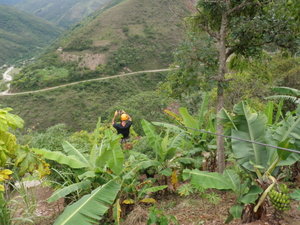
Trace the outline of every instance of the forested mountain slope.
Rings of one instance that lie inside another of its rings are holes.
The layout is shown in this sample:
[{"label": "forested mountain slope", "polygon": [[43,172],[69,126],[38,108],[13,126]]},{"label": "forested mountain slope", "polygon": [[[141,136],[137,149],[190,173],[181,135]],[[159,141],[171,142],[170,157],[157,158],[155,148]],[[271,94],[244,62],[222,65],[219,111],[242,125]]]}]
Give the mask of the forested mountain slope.
[{"label": "forested mountain slope", "polygon": [[107,8],[99,10],[87,19],[75,27],[54,46],[52,51],[50,51],[42,57],[35,63],[25,68],[19,75],[14,78],[13,86],[14,90],[27,90],[38,89],[79,80],[82,80],[109,74],[113,75],[122,72],[138,71],[143,70],[164,68],[169,66],[173,58],[173,52],[182,40],[184,32],[184,23],[183,18],[191,14],[189,10],[193,0],[174,0],[170,1],[160,0],[113,0]]},{"label": "forested mountain slope", "polygon": [[83,18],[87,16],[99,8],[103,7],[104,5],[113,0],[63,0],[65,1],[59,0],[23,0],[14,6],[27,12],[35,15],[51,22],[57,25],[65,28],[79,21]]},{"label": "forested mountain slope", "polygon": [[58,37],[61,32],[61,30],[45,21],[41,20],[41,19],[28,14],[17,10],[8,6],[0,6],[0,65],[6,63],[14,62],[16,60],[21,59],[32,56],[39,51],[57,37]]}]

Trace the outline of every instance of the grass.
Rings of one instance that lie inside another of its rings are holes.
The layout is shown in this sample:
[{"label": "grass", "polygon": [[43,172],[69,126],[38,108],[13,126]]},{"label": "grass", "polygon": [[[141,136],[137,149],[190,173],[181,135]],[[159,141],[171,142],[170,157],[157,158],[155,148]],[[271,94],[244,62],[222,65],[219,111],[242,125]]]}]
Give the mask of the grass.
[{"label": "grass", "polygon": [[56,38],[60,34],[61,30],[54,26],[40,19],[23,12],[17,10],[7,6],[0,6],[0,52],[2,53],[0,56],[0,65],[3,64],[12,63],[18,60],[31,57],[38,52],[41,52],[41,49],[47,45]]},{"label": "grass", "polygon": [[[81,23],[77,25],[51,47],[51,49],[34,63],[26,67],[16,79],[12,85],[14,89],[23,90],[27,90],[38,89],[44,87],[57,85],[61,83],[91,78],[103,74],[116,74],[126,70],[128,68],[133,71],[164,68],[169,66],[173,61],[173,52],[181,41],[184,33],[183,18],[189,14],[184,2],[177,0],[171,2],[163,0],[115,0],[106,8],[95,12]],[[96,64],[96,70],[92,70],[77,66],[85,62],[84,55],[89,54],[96,56],[99,54],[104,57],[103,64]],[[72,62],[62,60],[60,53],[55,50],[60,46],[64,53],[79,56],[77,61]],[[66,79],[54,74],[53,71],[60,71],[61,69],[68,70],[69,75]],[[51,74],[53,81],[45,80],[44,74]]]},{"label": "grass", "polygon": [[59,26],[64,28],[68,28],[69,26],[78,22],[83,18],[87,16],[93,12],[112,0],[63,0],[65,1],[57,0],[50,0],[52,1],[44,0],[38,0],[40,1],[32,0],[27,0],[19,3],[15,5],[17,8],[45,19]]},{"label": "grass", "polygon": [[167,100],[155,92],[157,84],[165,79],[166,74],[162,73],[152,74],[145,74],[123,78],[94,82],[90,82],[54,90],[37,94],[31,94],[20,96],[4,96],[0,97],[2,107],[12,107],[15,113],[22,117],[26,122],[26,128],[37,129],[43,130],[58,123],[64,123],[73,130],[89,130],[93,129],[98,117],[101,116],[104,121],[110,121],[114,111],[121,108],[130,113],[135,121],[135,128],[139,131],[141,131],[139,121],[143,118],[153,118],[158,119],[163,117],[162,110],[167,104]]}]

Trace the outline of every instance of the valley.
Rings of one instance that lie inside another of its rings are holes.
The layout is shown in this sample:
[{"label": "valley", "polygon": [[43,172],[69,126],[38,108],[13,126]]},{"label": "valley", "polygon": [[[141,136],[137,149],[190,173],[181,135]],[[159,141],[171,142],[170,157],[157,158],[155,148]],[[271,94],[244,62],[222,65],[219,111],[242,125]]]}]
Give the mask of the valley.
[{"label": "valley", "polygon": [[300,0],[261,1],[239,0],[214,1],[196,0],[0,0],[0,224],[7,225],[238,225],[299,225],[300,218]]}]

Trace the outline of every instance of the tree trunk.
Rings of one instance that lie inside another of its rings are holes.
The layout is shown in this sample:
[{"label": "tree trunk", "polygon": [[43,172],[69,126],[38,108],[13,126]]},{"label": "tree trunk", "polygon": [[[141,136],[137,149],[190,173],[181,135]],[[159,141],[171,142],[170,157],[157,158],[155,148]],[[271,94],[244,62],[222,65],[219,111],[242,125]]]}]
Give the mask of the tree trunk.
[{"label": "tree trunk", "polygon": [[[220,38],[218,42],[219,58],[218,80],[217,91],[217,112],[218,114],[223,107],[224,105],[224,87],[226,68],[226,43],[227,25],[228,21],[227,14],[225,11],[222,15],[222,20],[219,35]],[[224,138],[218,135],[217,140],[217,156],[218,172],[222,174],[225,168],[225,157],[224,142]],[[224,129],[220,119],[217,115],[217,133],[219,134],[223,134]]]}]

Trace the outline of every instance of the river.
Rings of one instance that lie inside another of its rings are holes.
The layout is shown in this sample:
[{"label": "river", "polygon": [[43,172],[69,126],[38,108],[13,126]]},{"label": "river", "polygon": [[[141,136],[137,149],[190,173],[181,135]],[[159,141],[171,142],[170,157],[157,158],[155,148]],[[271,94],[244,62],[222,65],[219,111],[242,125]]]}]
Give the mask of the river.
[{"label": "river", "polygon": [[8,68],[3,74],[3,78],[2,82],[8,83],[7,84],[7,90],[6,90],[2,92],[0,92],[1,95],[4,95],[8,93],[10,89],[10,83],[8,82],[12,81],[12,77],[9,73],[15,68],[12,66]]}]

